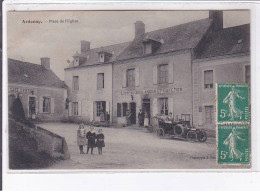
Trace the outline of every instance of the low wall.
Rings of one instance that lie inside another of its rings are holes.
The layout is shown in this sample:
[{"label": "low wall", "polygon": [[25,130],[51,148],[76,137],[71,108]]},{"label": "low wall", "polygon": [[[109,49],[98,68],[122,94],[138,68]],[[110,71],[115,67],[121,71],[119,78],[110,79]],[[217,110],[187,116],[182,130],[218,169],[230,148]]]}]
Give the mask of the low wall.
[{"label": "low wall", "polygon": [[9,119],[9,162],[11,170],[12,169],[37,168],[41,168],[52,165],[56,160],[69,159],[70,156],[67,145],[66,140],[62,137],[47,130],[41,127],[36,126],[32,124],[28,126],[18,122],[16,122],[12,119]]}]

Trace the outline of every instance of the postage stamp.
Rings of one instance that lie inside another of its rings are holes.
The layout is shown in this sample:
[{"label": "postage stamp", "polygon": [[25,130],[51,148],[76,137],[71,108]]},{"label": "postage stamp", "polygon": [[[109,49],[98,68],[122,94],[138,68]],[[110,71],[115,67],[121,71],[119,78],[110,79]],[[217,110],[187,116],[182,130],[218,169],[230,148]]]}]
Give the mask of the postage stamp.
[{"label": "postage stamp", "polygon": [[235,123],[233,122],[245,123],[249,122],[250,118],[249,117],[249,93],[248,84],[234,84],[220,83],[218,84],[217,85],[217,122],[220,123]]},{"label": "postage stamp", "polygon": [[219,164],[250,164],[250,142],[249,129],[249,125],[239,125],[233,124],[235,125],[218,125],[218,143],[217,162]]}]

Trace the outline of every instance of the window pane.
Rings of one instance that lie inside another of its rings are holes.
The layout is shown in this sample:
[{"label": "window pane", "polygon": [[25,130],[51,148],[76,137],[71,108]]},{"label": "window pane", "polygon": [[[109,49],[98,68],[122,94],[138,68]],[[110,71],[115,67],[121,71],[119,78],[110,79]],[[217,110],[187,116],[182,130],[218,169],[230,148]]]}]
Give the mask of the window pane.
[{"label": "window pane", "polygon": [[101,89],[104,88],[104,73],[98,73],[97,76],[97,89]]},{"label": "window pane", "polygon": [[168,65],[166,64],[162,64],[164,65],[159,65],[158,72],[158,80],[159,84],[166,83],[168,83]]},{"label": "window pane", "polygon": [[127,108],[127,103],[123,103],[122,106],[123,104],[123,116],[126,116]]},{"label": "window pane", "polygon": [[73,115],[77,116],[78,114],[78,102],[73,102]]},{"label": "window pane", "polygon": [[127,72],[127,87],[134,87],[135,85],[135,69],[128,69]]},{"label": "window pane", "polygon": [[46,97],[43,97],[43,107],[42,105],[43,109],[42,111],[45,113],[49,113],[50,111],[50,98]]},{"label": "window pane", "polygon": [[207,70],[209,71],[204,71],[204,83],[207,84],[213,84],[213,70]]},{"label": "window pane", "polygon": [[73,89],[75,90],[79,90],[79,77],[77,76],[73,76]]}]

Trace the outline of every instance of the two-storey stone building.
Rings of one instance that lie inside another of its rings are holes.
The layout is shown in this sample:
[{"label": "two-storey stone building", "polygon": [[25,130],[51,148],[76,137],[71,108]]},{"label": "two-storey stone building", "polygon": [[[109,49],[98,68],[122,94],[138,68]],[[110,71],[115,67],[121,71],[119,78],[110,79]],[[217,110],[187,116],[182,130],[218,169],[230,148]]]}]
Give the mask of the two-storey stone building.
[{"label": "two-storey stone building", "polygon": [[153,117],[158,114],[165,115],[172,113],[175,119],[183,119],[200,128],[214,129],[215,120],[214,103],[214,84],[220,82],[241,83],[250,80],[249,34],[249,25],[238,26],[223,29],[223,11],[210,11],[208,18],[150,32],[145,32],[145,24],[139,20],[135,24],[135,37],[132,42],[94,49],[90,49],[88,41],[82,42],[81,53],[76,53],[70,67],[65,69],[65,81],[69,88],[70,115],[90,120],[99,120],[100,110],[109,111],[112,123],[118,125],[125,125],[127,112],[131,112],[130,124],[138,124],[138,112],[140,108],[149,115],[150,124],[154,125],[156,121]]}]

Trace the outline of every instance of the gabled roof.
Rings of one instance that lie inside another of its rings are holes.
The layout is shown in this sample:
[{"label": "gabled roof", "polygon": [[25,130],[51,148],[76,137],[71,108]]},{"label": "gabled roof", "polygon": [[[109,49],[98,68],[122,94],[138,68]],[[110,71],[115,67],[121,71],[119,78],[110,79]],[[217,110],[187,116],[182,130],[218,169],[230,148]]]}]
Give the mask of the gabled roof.
[{"label": "gabled roof", "polygon": [[32,85],[41,86],[54,87],[65,88],[67,87],[64,82],[59,79],[54,73],[52,70],[47,69],[41,65],[30,63],[12,59],[8,59],[8,82],[11,83],[25,84]]},{"label": "gabled roof", "polygon": [[111,62],[115,60],[118,55],[129,45],[129,42],[125,43],[118,44],[102,47],[90,49],[90,50],[84,53],[81,53],[80,56],[86,58],[86,61],[82,64],[79,66],[86,66],[98,64],[100,63],[99,60],[99,53],[104,51],[108,53],[111,53],[112,55],[107,62]]},{"label": "gabled roof", "polygon": [[186,49],[195,48],[209,28],[212,22],[208,17],[207,19],[203,19],[167,28],[161,29],[146,33],[134,39],[130,44],[117,58],[117,60],[122,60],[134,58],[143,56],[143,41],[147,36],[151,39],[155,40],[159,40],[163,43],[161,45],[153,54],[157,54]]},{"label": "gabled roof", "polygon": [[243,25],[227,28],[214,32],[212,32],[208,38],[203,44],[203,45],[198,51],[196,54],[196,58],[200,59],[201,58],[205,58],[217,56],[227,55],[231,54],[246,53],[250,52],[250,25],[248,24],[244,24],[246,25]]}]

